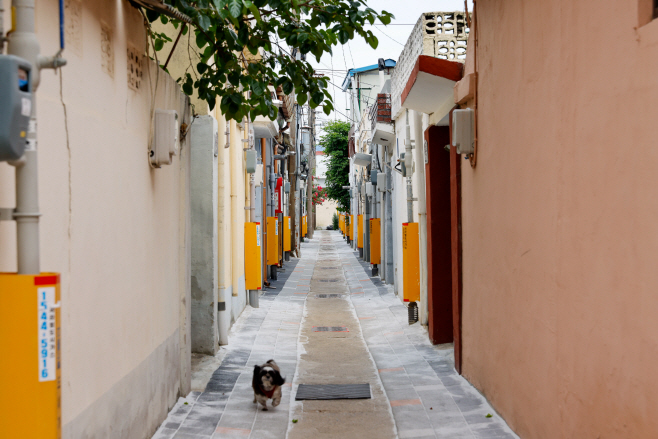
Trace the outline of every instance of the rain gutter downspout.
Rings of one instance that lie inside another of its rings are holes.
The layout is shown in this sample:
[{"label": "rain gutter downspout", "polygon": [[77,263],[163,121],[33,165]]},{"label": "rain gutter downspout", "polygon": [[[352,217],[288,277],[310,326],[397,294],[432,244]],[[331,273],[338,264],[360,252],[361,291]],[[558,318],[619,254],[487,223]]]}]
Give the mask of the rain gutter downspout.
[{"label": "rain gutter downspout", "polygon": [[420,286],[420,324],[426,326],[428,323],[428,275],[427,242],[427,221],[425,175],[424,138],[423,135],[422,124],[423,114],[417,111],[412,111],[414,126],[415,160],[418,165],[415,174],[418,192],[417,197],[418,204],[420,264],[419,270]]},{"label": "rain gutter downspout", "polygon": [[38,181],[36,91],[40,81],[40,69],[49,68],[55,69],[65,65],[66,61],[59,56],[65,42],[60,41],[60,52],[53,57],[45,57],[40,54],[40,47],[35,32],[35,0],[12,0],[12,17],[13,29],[8,38],[8,53],[25,59],[33,65],[31,78],[33,94],[26,149],[23,158],[8,164],[16,167],[16,207],[14,215],[17,225],[17,262],[18,274],[40,274],[39,222]]}]

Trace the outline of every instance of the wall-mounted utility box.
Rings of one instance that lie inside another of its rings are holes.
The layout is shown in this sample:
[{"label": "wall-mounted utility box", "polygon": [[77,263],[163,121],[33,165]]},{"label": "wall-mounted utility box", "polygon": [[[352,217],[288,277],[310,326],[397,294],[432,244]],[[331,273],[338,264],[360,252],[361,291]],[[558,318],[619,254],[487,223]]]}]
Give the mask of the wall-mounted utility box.
[{"label": "wall-mounted utility box", "polygon": [[372,184],[377,185],[378,183],[378,171],[376,170],[371,170],[371,180]]},{"label": "wall-mounted utility box", "polygon": [[405,152],[401,152],[399,156],[400,169],[401,171],[402,177],[406,177],[407,176],[407,172],[405,160],[406,154]]},{"label": "wall-mounted utility box", "polygon": [[386,185],[386,174],[384,173],[378,173],[377,176],[377,190],[381,192],[385,192],[387,190]]},{"label": "wall-mounted utility box", "polygon": [[381,247],[380,238],[381,220],[378,218],[371,218],[370,221],[370,226],[369,230],[370,234],[370,260],[371,264],[380,264],[381,257],[381,253],[380,249]]},{"label": "wall-mounted utility box", "polygon": [[246,165],[245,163],[246,172],[250,174],[256,172],[257,162],[257,154],[256,150],[251,150],[251,149],[245,151],[245,159]]},{"label": "wall-mounted utility box", "polygon": [[283,251],[291,251],[291,216],[284,216],[283,221]]},{"label": "wall-mounted utility box", "polygon": [[175,110],[161,110],[159,109],[155,111],[154,126],[154,131],[153,142],[151,146],[150,159],[152,166],[158,168],[164,165],[168,165],[172,163],[172,157],[178,153],[179,143],[179,124],[178,115]]},{"label": "wall-mounted utility box", "polygon": [[245,244],[245,289],[250,290],[260,290],[262,282],[261,257],[261,226],[259,222],[246,222],[244,225],[245,236],[244,240]]},{"label": "wall-mounted utility box", "polygon": [[367,182],[365,186],[366,188],[366,195],[369,196],[373,196],[373,186],[371,182]]},{"label": "wall-mounted utility box", "polygon": [[278,246],[278,227],[279,229],[278,220],[276,217],[267,217],[267,265],[278,265],[279,261]]},{"label": "wall-mounted utility box", "polygon": [[459,154],[470,154],[474,152],[474,110],[469,108],[470,109],[458,109],[453,111],[452,118],[452,146],[456,147],[456,152]]},{"label": "wall-mounted utility box", "polygon": [[290,191],[290,182],[286,181],[285,183],[284,181],[284,193],[289,193]]},{"label": "wall-mounted utility box", "polygon": [[357,216],[358,223],[357,225],[358,229],[357,234],[358,232],[357,247],[359,248],[363,248],[363,232],[364,228],[363,219],[364,215],[362,214]]},{"label": "wall-mounted utility box", "polygon": [[24,59],[11,55],[0,55],[0,161],[17,160],[23,155],[27,142],[27,134],[32,108],[31,64]]},{"label": "wall-mounted utility box", "polygon": [[403,298],[404,302],[414,302],[420,300],[419,265],[419,232],[418,223],[402,223],[403,261]]}]

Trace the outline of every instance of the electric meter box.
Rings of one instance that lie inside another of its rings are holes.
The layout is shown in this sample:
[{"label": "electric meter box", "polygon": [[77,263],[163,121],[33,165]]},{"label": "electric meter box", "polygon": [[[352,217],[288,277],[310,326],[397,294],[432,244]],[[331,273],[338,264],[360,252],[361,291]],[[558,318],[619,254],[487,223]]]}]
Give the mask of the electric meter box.
[{"label": "electric meter box", "polygon": [[458,109],[453,111],[452,118],[452,146],[456,147],[456,152],[459,154],[470,154],[474,152],[474,110],[469,108],[470,109]]},{"label": "electric meter box", "polygon": [[15,160],[21,158],[25,150],[27,142],[27,135],[32,107],[32,91],[31,74],[32,66],[27,60],[11,55],[0,55],[0,161]]},{"label": "electric meter box", "polygon": [[177,154],[179,142],[179,126],[178,115],[175,110],[162,110],[158,109],[155,111],[154,128],[154,133],[153,142],[150,153],[150,160],[152,165],[157,168],[163,165],[168,165],[172,163],[172,157]]},{"label": "electric meter box", "polygon": [[290,191],[290,182],[286,181],[285,183],[284,181],[284,193],[289,193]]}]

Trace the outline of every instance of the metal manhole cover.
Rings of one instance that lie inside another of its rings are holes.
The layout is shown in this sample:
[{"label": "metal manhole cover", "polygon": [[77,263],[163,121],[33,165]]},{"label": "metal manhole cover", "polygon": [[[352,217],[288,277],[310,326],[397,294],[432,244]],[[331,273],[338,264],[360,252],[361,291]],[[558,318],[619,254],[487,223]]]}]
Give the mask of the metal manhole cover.
[{"label": "metal manhole cover", "polygon": [[348,399],[368,399],[372,398],[369,384],[330,384],[318,385],[300,384],[298,387],[295,400],[325,400]]},{"label": "metal manhole cover", "polygon": [[348,329],[344,326],[314,326],[313,328],[313,332],[349,332]]},{"label": "metal manhole cover", "polygon": [[318,279],[318,281],[323,282],[337,282],[340,280],[338,279]]},{"label": "metal manhole cover", "polygon": [[318,298],[323,298],[321,299],[328,298],[340,298],[344,296],[341,294],[319,294],[315,296]]}]

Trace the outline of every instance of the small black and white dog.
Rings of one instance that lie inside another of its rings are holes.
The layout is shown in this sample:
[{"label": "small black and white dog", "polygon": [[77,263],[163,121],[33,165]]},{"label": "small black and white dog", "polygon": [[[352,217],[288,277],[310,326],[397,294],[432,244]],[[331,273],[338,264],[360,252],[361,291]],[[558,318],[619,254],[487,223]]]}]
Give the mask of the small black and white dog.
[{"label": "small black and white dog", "polygon": [[252,386],[254,393],[254,403],[260,403],[263,407],[263,411],[267,410],[267,400],[272,398],[272,406],[275,407],[279,405],[281,400],[282,394],[281,386],[285,383],[285,379],[280,374],[280,370],[275,361],[271,359],[264,364],[255,366],[253,375]]}]

